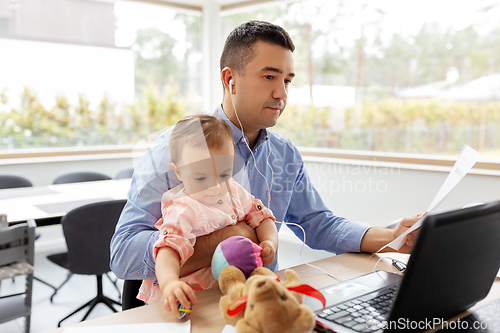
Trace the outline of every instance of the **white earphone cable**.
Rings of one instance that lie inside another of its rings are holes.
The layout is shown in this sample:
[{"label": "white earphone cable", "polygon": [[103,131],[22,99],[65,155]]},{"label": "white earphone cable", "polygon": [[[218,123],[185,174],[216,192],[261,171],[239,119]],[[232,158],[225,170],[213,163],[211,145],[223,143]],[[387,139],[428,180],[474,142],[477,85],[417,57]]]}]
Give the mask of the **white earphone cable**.
[{"label": "white earphone cable", "polygon": [[[256,160],[252,150],[249,145],[248,141],[245,136],[242,124],[237,113],[232,94],[232,87],[230,90],[230,96],[233,108],[241,130],[243,135],[243,139],[252,156],[254,162],[254,166],[258,173],[265,179],[268,192],[267,199],[268,203],[267,207],[270,208],[271,194],[272,184],[273,186],[274,171],[272,167],[269,162],[270,155],[271,153],[271,149],[269,149],[269,153],[267,157],[267,164],[271,170],[271,186],[265,176],[257,166]],[[303,240],[299,255],[301,260],[304,264],[317,269],[323,272],[338,281],[343,281],[343,280],[331,274],[325,270],[309,263],[304,260],[302,254],[306,241],[306,233],[302,226],[298,224],[289,222],[285,222],[275,221],[278,223],[288,225],[292,225],[296,226],[300,228],[303,234]],[[271,144],[271,138],[272,134],[271,130],[269,130],[269,144]]]},{"label": "white earphone cable", "polygon": [[296,226],[300,228],[302,232],[304,237],[299,254],[301,261],[306,265],[317,269],[321,271],[338,281],[345,281],[342,279],[338,278],[322,268],[319,267],[311,264],[307,262],[303,259],[302,253],[306,242],[306,235],[305,231],[301,225],[294,223],[290,222],[286,222],[274,221],[277,223],[288,225],[292,225]]},{"label": "white earphone cable", "polygon": [[[268,190],[267,198],[268,200],[268,209],[270,205],[270,196],[271,188],[267,179],[257,166],[255,157],[252,150],[249,145],[247,138],[245,136],[242,124],[240,120],[235,107],[233,98],[231,93],[230,95],[233,108],[235,112],[236,117],[240,126],[241,132],[242,130],[243,139],[252,156],[254,162],[254,166],[258,173],[263,177],[266,182],[266,186]],[[269,152],[267,163],[269,166],[269,158],[270,154]]]},{"label": "white earphone cable", "polygon": [[[406,268],[406,263],[388,256],[382,256],[384,257],[380,257],[376,263],[372,271],[373,272],[375,272],[375,270],[380,261],[384,260],[382,259],[387,259],[392,260],[393,265],[400,270],[400,273],[404,271]],[[403,268],[400,268],[395,264],[397,263]],[[368,257],[371,258],[372,256]]]},{"label": "white earphone cable", "polygon": [[[269,152],[267,158],[267,162],[266,162],[271,171],[271,183],[267,198],[268,200],[268,206],[266,207],[270,208],[271,194],[272,187],[273,185],[274,175],[274,171],[272,167],[269,162],[269,160],[271,153],[272,150],[271,147],[269,148]],[[268,129],[269,133],[269,146],[272,146],[271,145],[272,130]]]}]

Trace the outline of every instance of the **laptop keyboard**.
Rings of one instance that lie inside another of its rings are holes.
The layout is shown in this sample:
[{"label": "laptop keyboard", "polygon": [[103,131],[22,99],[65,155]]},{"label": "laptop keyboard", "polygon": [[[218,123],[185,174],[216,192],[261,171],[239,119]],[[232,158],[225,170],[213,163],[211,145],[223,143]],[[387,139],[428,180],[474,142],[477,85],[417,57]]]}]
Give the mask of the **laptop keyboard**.
[{"label": "laptop keyboard", "polygon": [[344,303],[325,309],[318,315],[319,317],[358,332],[379,332],[380,325],[385,321],[396,295],[396,287],[391,287],[380,292],[372,293]]}]

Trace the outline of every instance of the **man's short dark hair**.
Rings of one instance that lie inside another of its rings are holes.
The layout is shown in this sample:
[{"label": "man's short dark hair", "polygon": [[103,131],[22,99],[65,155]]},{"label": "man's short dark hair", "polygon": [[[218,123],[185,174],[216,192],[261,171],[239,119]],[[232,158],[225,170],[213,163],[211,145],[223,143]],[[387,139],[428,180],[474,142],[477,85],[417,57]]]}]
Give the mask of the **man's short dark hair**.
[{"label": "man's short dark hair", "polygon": [[220,70],[226,67],[230,67],[237,71],[239,75],[243,75],[247,64],[254,58],[255,54],[253,46],[258,40],[272,44],[281,46],[294,52],[295,47],[291,38],[287,32],[281,27],[265,21],[249,21],[235,28],[227,37],[220,60]]}]

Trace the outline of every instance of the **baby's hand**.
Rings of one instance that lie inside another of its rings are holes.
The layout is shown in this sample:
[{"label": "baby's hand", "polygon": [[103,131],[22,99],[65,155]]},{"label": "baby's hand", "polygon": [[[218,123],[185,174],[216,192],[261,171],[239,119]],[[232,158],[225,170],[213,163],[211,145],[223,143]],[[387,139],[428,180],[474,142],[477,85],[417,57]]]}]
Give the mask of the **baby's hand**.
[{"label": "baby's hand", "polygon": [[262,242],[258,245],[262,248],[261,255],[261,257],[263,262],[263,266],[266,266],[272,263],[275,257],[276,248],[272,241],[267,240]]},{"label": "baby's hand", "polygon": [[189,285],[182,281],[172,281],[167,285],[163,288],[164,302],[164,307],[168,312],[173,311],[176,316],[180,317],[177,305],[177,300],[182,304],[184,308],[189,309],[191,304],[196,304],[196,298],[193,290]]}]

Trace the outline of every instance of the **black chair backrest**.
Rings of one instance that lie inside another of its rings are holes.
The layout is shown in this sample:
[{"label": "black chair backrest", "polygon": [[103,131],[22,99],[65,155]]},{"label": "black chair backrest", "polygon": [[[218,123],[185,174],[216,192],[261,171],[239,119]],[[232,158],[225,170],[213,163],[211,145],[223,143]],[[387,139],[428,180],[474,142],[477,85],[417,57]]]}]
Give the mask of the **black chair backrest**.
[{"label": "black chair backrest", "polygon": [[115,178],[118,179],[132,178],[132,177],[134,170],[133,168],[126,168],[121,170],[117,173]]},{"label": "black chair backrest", "polygon": [[91,172],[84,171],[80,172],[72,172],[61,175],[57,177],[53,182],[53,184],[62,184],[82,182],[93,181],[107,180],[111,180],[112,178],[105,174],[100,173],[96,172]]},{"label": "black chair backrest", "polygon": [[32,187],[33,185],[31,181],[24,177],[20,175],[12,174],[0,174],[0,189],[16,188],[23,187]]},{"label": "black chair backrest", "polygon": [[113,200],[109,201],[101,202],[86,205],[75,209],[66,214],[61,221],[68,249],[69,270],[77,274],[100,275],[110,271],[110,242],[115,230],[116,225],[125,204],[127,200]]}]

